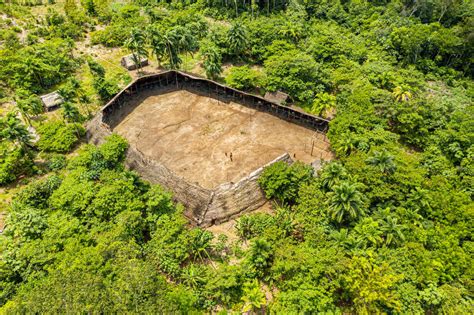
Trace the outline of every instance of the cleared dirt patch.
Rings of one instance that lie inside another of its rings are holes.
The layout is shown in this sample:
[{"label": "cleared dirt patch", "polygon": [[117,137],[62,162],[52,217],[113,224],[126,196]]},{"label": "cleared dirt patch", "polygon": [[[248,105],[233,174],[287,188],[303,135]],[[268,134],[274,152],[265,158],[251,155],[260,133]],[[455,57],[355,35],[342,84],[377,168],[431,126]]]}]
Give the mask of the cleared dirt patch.
[{"label": "cleared dirt patch", "polygon": [[114,131],[128,139],[131,144],[147,156],[162,163],[177,174],[190,182],[196,183],[202,187],[211,189],[225,182],[235,182],[287,151],[294,159],[309,163],[317,159],[323,158],[327,160],[332,158],[328,142],[320,140],[314,131],[288,122],[269,114],[260,112],[235,103],[224,103],[215,99],[195,94],[185,90],[181,90],[155,95],[151,93],[142,95],[140,104],[115,127]]}]

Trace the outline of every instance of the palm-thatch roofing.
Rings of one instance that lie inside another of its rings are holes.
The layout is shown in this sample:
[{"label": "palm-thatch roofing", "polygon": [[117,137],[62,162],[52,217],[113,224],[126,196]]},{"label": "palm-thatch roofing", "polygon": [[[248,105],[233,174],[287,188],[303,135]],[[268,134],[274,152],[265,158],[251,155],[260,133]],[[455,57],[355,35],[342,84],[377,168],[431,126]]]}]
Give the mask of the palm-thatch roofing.
[{"label": "palm-thatch roofing", "polygon": [[[121,61],[121,65],[124,67],[128,70],[133,70],[137,69],[137,66],[134,59],[133,54],[131,54],[123,57],[122,57]],[[140,60],[140,67],[142,67],[148,65],[148,59],[144,57],[141,57]]]},{"label": "palm-thatch roofing", "polygon": [[60,94],[56,91],[54,91],[54,92],[40,96],[41,99],[47,111],[50,111],[58,108],[64,101],[64,100]]},{"label": "palm-thatch roofing", "polygon": [[280,105],[284,105],[285,104],[289,101],[290,97],[289,95],[280,91],[275,91],[277,92],[266,92],[264,98],[269,101]]}]

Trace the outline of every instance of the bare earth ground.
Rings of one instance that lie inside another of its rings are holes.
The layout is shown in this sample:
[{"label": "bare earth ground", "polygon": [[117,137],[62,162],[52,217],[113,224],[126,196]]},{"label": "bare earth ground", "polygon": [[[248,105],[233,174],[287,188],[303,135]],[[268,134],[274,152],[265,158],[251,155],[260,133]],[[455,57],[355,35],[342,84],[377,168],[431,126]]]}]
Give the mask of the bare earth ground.
[{"label": "bare earth ground", "polygon": [[[189,182],[197,183],[202,187],[211,189],[225,182],[235,182],[286,152],[296,159],[308,163],[321,158],[328,160],[332,158],[328,143],[315,137],[314,131],[282,120],[272,115],[253,110],[236,103],[224,103],[212,98],[197,95],[184,90],[156,95],[150,95],[116,126],[114,131],[128,139],[130,143],[147,156],[160,162]],[[312,157],[311,150],[313,141],[315,142]]]}]

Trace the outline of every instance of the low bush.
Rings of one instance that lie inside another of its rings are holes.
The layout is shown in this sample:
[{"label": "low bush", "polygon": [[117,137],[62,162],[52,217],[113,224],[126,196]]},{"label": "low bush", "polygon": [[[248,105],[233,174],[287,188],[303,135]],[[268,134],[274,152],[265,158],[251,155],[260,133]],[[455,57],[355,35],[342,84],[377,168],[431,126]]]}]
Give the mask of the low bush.
[{"label": "low bush", "polygon": [[16,148],[12,150],[5,145],[0,145],[0,185],[7,184],[14,181],[19,175],[24,174],[29,174],[33,173],[35,169],[34,164],[28,154],[26,154],[22,148]]},{"label": "low bush", "polygon": [[67,124],[58,120],[47,122],[37,128],[40,138],[36,145],[40,150],[48,152],[64,153],[68,152],[78,143],[80,138],[85,134],[85,129],[79,124]]},{"label": "low bush", "polygon": [[273,164],[265,168],[259,179],[259,183],[264,191],[267,198],[274,198],[283,203],[291,204],[295,202],[301,185],[310,181],[313,177],[313,170],[311,167],[300,162],[296,162],[291,165],[281,161]]},{"label": "low bush", "polygon": [[230,73],[225,77],[226,84],[232,87],[243,90],[250,90],[260,85],[262,80],[262,74],[255,70],[250,68],[249,66],[243,66],[241,67],[235,67],[231,68]]}]

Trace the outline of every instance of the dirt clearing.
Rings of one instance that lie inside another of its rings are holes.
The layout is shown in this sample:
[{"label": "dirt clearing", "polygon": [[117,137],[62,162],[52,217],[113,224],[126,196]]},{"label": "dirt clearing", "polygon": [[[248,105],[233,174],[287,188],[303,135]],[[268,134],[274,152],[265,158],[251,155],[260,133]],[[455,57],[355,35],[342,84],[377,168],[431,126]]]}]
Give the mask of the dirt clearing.
[{"label": "dirt clearing", "polygon": [[150,158],[158,161],[189,182],[196,183],[202,187],[211,189],[225,182],[235,182],[270,161],[287,152],[295,159],[308,163],[321,158],[328,160],[332,158],[327,141],[317,140],[323,136],[311,130],[280,119],[270,114],[260,112],[235,103],[224,103],[215,99],[182,90],[155,95],[151,92],[140,97],[141,103],[115,127],[114,131],[128,139],[129,143]]}]

